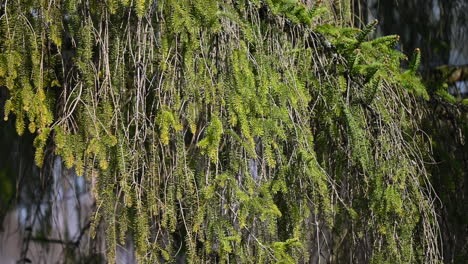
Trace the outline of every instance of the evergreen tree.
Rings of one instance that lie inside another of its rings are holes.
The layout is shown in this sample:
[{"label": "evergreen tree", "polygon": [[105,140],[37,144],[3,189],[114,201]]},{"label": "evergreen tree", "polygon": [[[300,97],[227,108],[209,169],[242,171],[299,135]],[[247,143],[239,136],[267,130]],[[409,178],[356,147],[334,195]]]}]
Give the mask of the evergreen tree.
[{"label": "evergreen tree", "polygon": [[105,228],[106,258],[109,263],[115,263],[116,248],[129,234],[135,241],[138,263],[174,262],[181,254],[191,263],[439,263],[442,259],[434,200],[428,169],[430,142],[420,128],[424,103],[431,98],[417,73],[421,52],[416,49],[405,71],[400,64],[406,56],[395,49],[400,37],[394,35],[371,39],[370,35],[377,25],[377,20],[360,29],[354,28],[351,1],[246,0],[232,1],[202,0],[117,0],[5,1],[1,2],[0,35],[0,84],[10,95],[4,106],[5,119],[14,118],[18,135],[33,133],[36,165],[42,167],[49,148],[63,159],[65,165],[95,184],[93,190],[97,206],[91,229],[93,235],[99,223]]}]

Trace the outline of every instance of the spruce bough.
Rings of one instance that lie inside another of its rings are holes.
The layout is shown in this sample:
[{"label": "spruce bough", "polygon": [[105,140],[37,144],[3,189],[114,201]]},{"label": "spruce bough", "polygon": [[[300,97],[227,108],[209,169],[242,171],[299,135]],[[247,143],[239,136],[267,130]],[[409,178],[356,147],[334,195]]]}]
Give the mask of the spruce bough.
[{"label": "spruce bough", "polygon": [[124,242],[129,233],[135,242],[139,263],[174,261],[178,254],[185,254],[188,263],[304,263],[326,258],[337,263],[439,263],[438,229],[425,165],[427,141],[418,130],[420,102],[429,97],[416,72],[420,58],[417,50],[407,71],[401,70],[400,61],[406,57],[394,48],[399,37],[390,36],[369,40],[376,21],[360,30],[350,26],[352,17],[348,1],[302,1],[289,0],[243,1],[189,0],[27,1],[6,1],[2,6],[0,52],[0,85],[10,92],[5,107],[5,119],[15,117],[17,133],[35,133],[36,165],[43,166],[45,147],[53,147],[66,166],[97,183],[93,190],[99,205],[93,227],[101,220],[106,230],[106,257],[111,264],[115,262],[116,245]]}]

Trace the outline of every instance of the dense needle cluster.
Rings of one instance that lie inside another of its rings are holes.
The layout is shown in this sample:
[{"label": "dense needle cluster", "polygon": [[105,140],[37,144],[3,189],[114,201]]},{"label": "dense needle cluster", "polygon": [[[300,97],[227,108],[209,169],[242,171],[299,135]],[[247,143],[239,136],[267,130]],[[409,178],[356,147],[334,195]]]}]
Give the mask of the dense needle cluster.
[{"label": "dense needle cluster", "polygon": [[202,0],[62,0],[2,1],[0,27],[0,86],[8,88],[10,97],[5,106],[5,120],[14,116],[18,134],[35,133],[36,164],[43,165],[45,149],[50,148],[63,158],[65,165],[93,182],[97,207],[93,227],[102,222],[105,229],[107,257],[110,263],[114,262],[116,246],[132,236],[140,263],[172,261],[183,254],[190,263],[303,263],[325,258],[338,263],[439,263],[438,231],[425,164],[427,143],[417,124],[420,119],[420,103],[429,96],[416,73],[421,55],[416,51],[406,71],[399,64],[406,57],[395,49],[399,36],[388,36],[369,40],[377,20],[360,30],[351,26],[353,18],[349,1],[246,0],[232,1]]}]

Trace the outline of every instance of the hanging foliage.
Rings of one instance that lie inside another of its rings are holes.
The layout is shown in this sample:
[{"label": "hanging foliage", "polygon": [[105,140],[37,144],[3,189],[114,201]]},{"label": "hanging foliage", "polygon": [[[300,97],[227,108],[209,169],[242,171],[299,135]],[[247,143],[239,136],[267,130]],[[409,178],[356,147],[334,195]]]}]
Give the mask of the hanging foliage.
[{"label": "hanging foliage", "polygon": [[376,21],[360,30],[350,27],[352,18],[349,1],[245,0],[237,1],[197,0],[91,0],[33,1],[2,1],[0,53],[0,85],[9,91],[10,98],[5,105],[5,119],[15,116],[18,134],[35,133],[36,165],[42,166],[45,146],[52,146],[68,167],[96,183],[94,191],[98,206],[94,222],[102,221],[105,225],[107,260],[114,264],[116,247],[128,234],[134,239],[139,263],[171,262],[183,254],[190,263],[302,263],[324,260],[340,263],[439,263],[438,229],[425,164],[427,143],[418,128],[420,102],[429,97],[416,72],[420,58],[418,50],[407,71],[401,71],[400,61],[406,57],[394,48],[399,36],[391,36],[369,40]]}]

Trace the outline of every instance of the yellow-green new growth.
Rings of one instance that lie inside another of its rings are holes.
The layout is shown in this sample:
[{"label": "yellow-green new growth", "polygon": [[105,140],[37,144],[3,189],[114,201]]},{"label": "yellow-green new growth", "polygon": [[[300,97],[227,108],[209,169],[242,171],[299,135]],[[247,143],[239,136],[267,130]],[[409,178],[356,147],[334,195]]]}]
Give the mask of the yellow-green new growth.
[{"label": "yellow-green new growth", "polygon": [[217,116],[213,116],[211,120],[209,125],[206,130],[205,137],[197,144],[202,149],[202,153],[207,154],[211,158],[214,163],[216,163],[218,159],[218,152],[219,146],[223,133],[223,126],[221,120]]}]

